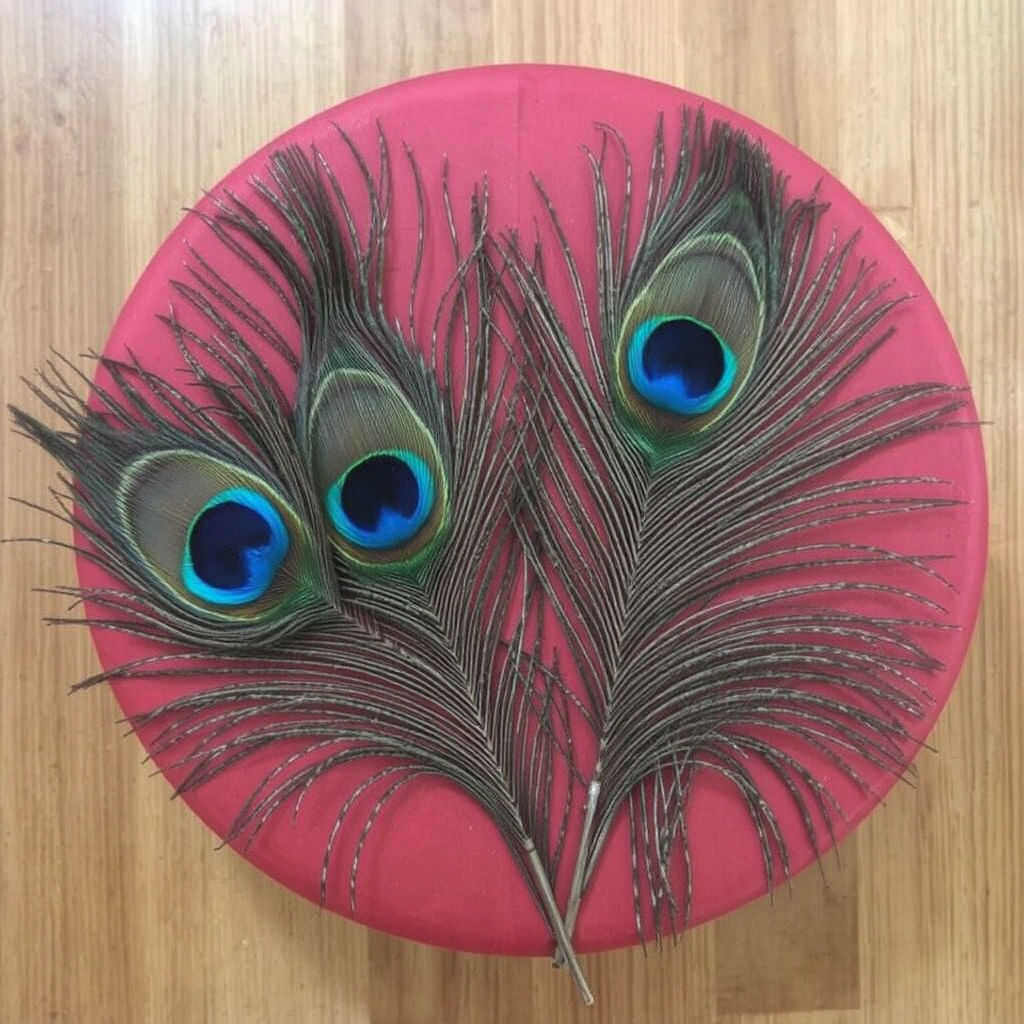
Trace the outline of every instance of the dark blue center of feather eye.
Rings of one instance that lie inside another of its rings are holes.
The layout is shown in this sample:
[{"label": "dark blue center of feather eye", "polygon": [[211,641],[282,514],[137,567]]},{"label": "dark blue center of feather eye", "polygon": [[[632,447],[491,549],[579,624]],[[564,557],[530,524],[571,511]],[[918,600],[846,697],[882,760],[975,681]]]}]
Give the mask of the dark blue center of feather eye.
[{"label": "dark blue center of feather eye", "polygon": [[189,545],[192,562],[197,576],[211,587],[233,591],[250,583],[251,567],[246,556],[249,551],[266,547],[271,541],[271,527],[258,511],[234,501],[228,501],[208,508],[202,512],[193,525]]},{"label": "dark blue center of feather eye", "polygon": [[183,581],[191,593],[213,604],[240,605],[256,600],[266,592],[288,551],[289,538],[280,515],[268,499],[254,490],[242,487],[225,490],[213,498],[197,514],[189,527],[182,566]]},{"label": "dark blue center of feather eye", "polygon": [[391,509],[406,520],[412,517],[419,502],[419,487],[414,472],[406,462],[391,453],[372,456],[359,463],[346,475],[340,494],[342,512],[361,529],[374,532],[378,528],[385,509]]},{"label": "dark blue center of feather eye", "polygon": [[736,360],[728,346],[709,325],[690,317],[660,317],[647,320],[635,331],[629,346],[627,360],[631,383],[646,400],[657,407],[680,414],[693,415],[711,411],[728,393],[736,376]]},{"label": "dark blue center of feather eye", "polygon": [[372,453],[350,467],[331,488],[327,496],[327,510],[334,526],[344,538],[359,547],[370,549],[386,549],[399,546],[414,537],[428,519],[434,506],[435,490],[433,478],[427,464],[417,454],[404,450],[390,450]]},{"label": "dark blue center of feather eye", "polygon": [[713,331],[704,324],[688,319],[665,320],[652,331],[643,349],[643,369],[650,380],[674,376],[678,378],[691,396],[698,397],[710,393],[720,382],[726,365],[722,347]]}]

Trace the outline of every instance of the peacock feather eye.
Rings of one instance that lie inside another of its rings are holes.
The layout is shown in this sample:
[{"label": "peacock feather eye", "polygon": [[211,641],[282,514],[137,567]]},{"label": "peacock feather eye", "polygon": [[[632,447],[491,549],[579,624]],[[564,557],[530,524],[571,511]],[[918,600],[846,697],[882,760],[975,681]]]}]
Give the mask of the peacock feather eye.
[{"label": "peacock feather eye", "polygon": [[330,372],[321,383],[310,411],[313,471],[337,550],[358,568],[414,568],[432,551],[449,515],[447,474],[434,435],[397,386],[385,376],[367,370],[346,368]]},{"label": "peacock feather eye", "polygon": [[264,496],[249,488],[231,488],[220,493],[206,503],[193,519],[188,530],[182,562],[182,579],[190,593],[212,604],[232,606],[249,604],[266,594],[288,553],[290,542],[283,520],[271,503]]},{"label": "peacock feather eye", "polygon": [[357,547],[377,551],[384,551],[404,545],[416,536],[430,517],[436,498],[436,489],[430,469],[425,461],[413,452],[401,449],[390,449],[368,454],[349,467],[328,490],[326,506],[331,523],[344,539]]},{"label": "peacock feather eye", "polygon": [[221,459],[183,450],[170,450],[141,456],[123,474],[117,502],[121,527],[150,574],[191,609],[216,618],[270,623],[303,604],[315,590],[316,565],[307,528],[281,492],[255,474]]},{"label": "peacock feather eye", "polygon": [[726,398],[736,378],[737,360],[729,346],[711,325],[691,316],[659,316],[644,320],[632,335],[627,354],[629,379],[642,398],[657,408],[681,415],[697,415],[711,412]]},{"label": "peacock feather eye", "polygon": [[607,338],[615,395],[629,435],[655,457],[687,445],[694,436],[718,423],[748,383],[769,325],[768,261],[760,218],[747,197],[734,194],[723,199],[643,276],[636,275],[635,292],[617,331]]}]

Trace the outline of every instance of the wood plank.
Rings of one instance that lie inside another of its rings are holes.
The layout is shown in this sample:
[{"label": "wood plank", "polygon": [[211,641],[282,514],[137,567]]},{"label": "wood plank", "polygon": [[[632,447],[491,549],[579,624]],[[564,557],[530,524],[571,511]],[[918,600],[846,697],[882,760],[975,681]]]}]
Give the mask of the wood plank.
[{"label": "wood plank", "polygon": [[[39,620],[62,606],[30,589],[72,580],[71,557],[57,547],[0,545],[0,1020],[13,1022],[322,1021],[380,1024],[498,1021],[777,1024],[1019,1024],[1024,1019],[1023,692],[1014,674],[1022,659],[1024,554],[1019,527],[1024,477],[1022,314],[1024,287],[1024,12],[1018,0],[691,0],[626,5],[617,0],[311,0],[191,0],[2,0],[0,16],[0,388],[4,402],[25,397],[19,382],[54,348],[70,356],[100,345],[127,291],[186,204],[259,145],[290,125],[356,92],[411,74],[493,59],[595,63],[668,80],[734,105],[795,140],[876,208],[918,265],[953,327],[987,421],[992,537],[986,604],[971,656],[913,790],[900,786],[846,847],[851,866],[825,891],[812,873],[796,881],[797,899],[753,907],[687,935],[677,948],[646,956],[636,950],[585,958],[599,1005],[584,1012],[563,975],[543,961],[485,959],[417,947],[322,914],[214,845],[207,830],[142,767],[136,743],[122,740],[109,693],[66,697],[67,686],[96,666],[85,632],[48,629]],[[5,424],[0,445],[2,495],[42,499],[53,468]],[[39,516],[3,500],[0,536],[39,534]]]}]

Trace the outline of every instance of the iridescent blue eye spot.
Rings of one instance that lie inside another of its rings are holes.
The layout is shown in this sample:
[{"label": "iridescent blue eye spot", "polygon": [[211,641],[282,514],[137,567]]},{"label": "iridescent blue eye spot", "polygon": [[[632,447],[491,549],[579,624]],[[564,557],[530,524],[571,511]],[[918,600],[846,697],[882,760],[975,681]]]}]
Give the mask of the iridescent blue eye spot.
[{"label": "iridescent blue eye spot", "polygon": [[263,495],[247,488],[232,488],[222,492],[206,503],[193,520],[188,531],[182,565],[183,581],[191,593],[213,604],[224,605],[243,605],[258,599],[266,592],[289,549],[289,536],[279,513]]},{"label": "iridescent blue eye spot", "polygon": [[383,550],[398,546],[413,538],[429,518],[435,503],[435,483],[426,462],[411,451],[396,449],[372,453],[350,466],[328,491],[326,505],[329,518],[341,536],[353,544],[366,549]]},{"label": "iridescent blue eye spot", "polygon": [[655,317],[644,321],[634,333],[628,347],[627,366],[630,381],[642,397],[658,408],[682,415],[698,415],[711,411],[726,397],[736,378],[737,362],[730,348],[711,326],[691,317]]}]

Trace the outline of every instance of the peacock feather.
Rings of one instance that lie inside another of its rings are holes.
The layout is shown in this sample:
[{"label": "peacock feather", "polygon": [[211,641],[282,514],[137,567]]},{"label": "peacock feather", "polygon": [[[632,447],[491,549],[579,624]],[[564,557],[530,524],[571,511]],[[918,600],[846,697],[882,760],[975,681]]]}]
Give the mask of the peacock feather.
[{"label": "peacock feather", "polygon": [[[598,153],[588,152],[596,223],[596,292],[588,290],[589,260],[571,247],[549,192],[536,182],[559,258],[552,265],[543,240],[530,252],[512,231],[499,247],[521,311],[522,345],[532,354],[542,460],[525,466],[532,533],[521,535],[534,572],[544,580],[582,686],[583,716],[597,743],[565,922],[571,932],[616,818],[628,815],[637,928],[659,937],[687,922],[693,889],[687,811],[695,779],[711,774],[735,790],[750,816],[769,888],[789,875],[791,838],[780,823],[780,802],[791,802],[818,857],[844,809],[828,784],[808,766],[825,758],[831,775],[865,786],[865,768],[901,775],[913,748],[905,724],[922,713],[928,694],[920,681],[939,664],[928,651],[928,637],[945,623],[933,591],[946,585],[929,555],[901,553],[857,534],[870,517],[920,515],[955,503],[940,479],[876,474],[867,457],[960,421],[965,398],[944,383],[907,383],[865,392],[857,377],[872,360],[884,359],[899,297],[855,253],[855,240],[823,235],[824,206],[814,196],[793,198],[762,147],[729,125],[684,112],[678,147],[672,148],[659,118],[640,217],[633,215],[633,169],[626,143],[608,126]],[[576,308],[557,308],[549,289],[550,274],[565,272]],[[622,194],[613,196],[609,173],[617,154]],[[881,610],[872,616],[854,606],[873,594]]]},{"label": "peacock feather", "polygon": [[[404,329],[383,301],[393,172],[383,131],[378,135],[378,172],[339,128],[346,164],[340,170],[316,147],[276,151],[248,196],[216,195],[197,215],[247,275],[254,275],[296,327],[298,355],[270,316],[196,250],[187,277],[173,285],[182,305],[165,318],[165,343],[177,345],[188,381],[178,389],[140,364],[100,360],[105,377],[82,402],[62,365],[54,364],[30,387],[63,422],[60,430],[14,409],[16,426],[58,460],[70,475],[70,499],[60,499],[56,514],[80,532],[81,550],[125,589],[84,588],[75,593],[99,612],[90,622],[174,644],[173,649],[98,674],[80,684],[165,677],[204,680],[134,720],[155,755],[174,755],[187,793],[262,750],[281,750],[280,758],[240,809],[227,839],[251,843],[281,807],[298,807],[311,787],[344,764],[365,762],[366,777],[339,807],[322,861],[321,900],[329,899],[336,839],[350,818],[363,818],[347,886],[354,906],[359,855],[382,808],[409,781],[435,775],[462,789],[490,815],[587,1000],[591,998],[568,941],[550,884],[559,866],[569,798],[554,764],[570,760],[568,695],[539,659],[545,592],[515,542],[522,526],[521,466],[535,457],[529,434],[530,404],[494,327],[495,288],[485,251],[487,191],[478,188],[470,204],[470,244],[462,251],[445,170],[441,195],[452,244],[452,279],[422,347],[413,322],[419,255]],[[418,198],[418,254],[423,254],[424,190],[417,164],[407,150],[410,184]],[[286,397],[260,352],[294,370],[295,397]]]}]

